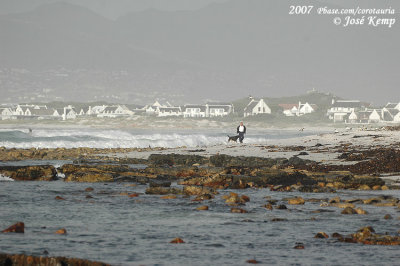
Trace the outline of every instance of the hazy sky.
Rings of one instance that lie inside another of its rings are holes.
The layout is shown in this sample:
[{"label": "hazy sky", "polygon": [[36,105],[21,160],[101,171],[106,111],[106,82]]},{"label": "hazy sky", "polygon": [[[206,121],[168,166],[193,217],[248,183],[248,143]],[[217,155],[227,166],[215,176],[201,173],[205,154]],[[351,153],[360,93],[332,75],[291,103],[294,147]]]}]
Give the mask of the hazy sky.
[{"label": "hazy sky", "polygon": [[[15,72],[0,71],[0,88],[10,97],[28,92],[45,97],[52,93],[66,99],[74,96],[86,100],[102,94],[117,98],[141,103],[143,95],[170,97],[182,97],[182,101],[212,99],[229,101],[249,95],[271,97],[297,95],[313,88],[345,98],[358,99],[380,104],[390,101],[399,101],[400,39],[400,0],[359,0],[157,0],[0,0],[0,35],[0,69],[29,69]],[[399,20],[391,27],[352,26],[347,28],[333,25],[333,16],[316,15],[292,16],[288,14],[290,4],[311,3],[316,6],[333,5],[351,8],[396,8],[396,15],[389,15]],[[185,9],[189,12],[169,12]]]},{"label": "hazy sky", "polygon": [[140,11],[151,8],[156,8],[156,9],[172,11],[177,10],[191,10],[198,9],[214,2],[225,2],[229,0],[0,0],[0,12],[3,14],[14,12],[23,12],[31,10],[36,7],[46,3],[63,2],[71,3],[85,6],[109,18],[114,19],[129,12]]},{"label": "hazy sky", "polygon": [[[71,3],[87,7],[98,13],[111,19],[114,19],[122,15],[135,11],[140,11],[151,8],[170,11],[179,10],[193,10],[201,8],[213,3],[226,2],[230,0],[0,0],[0,14],[3,14],[29,11],[43,4],[58,2],[64,2]],[[381,0],[320,0],[319,2],[344,6],[353,6],[357,4],[365,6],[374,6]],[[388,1],[393,8],[400,9],[400,1]],[[382,2],[386,5],[385,1],[380,1]],[[268,2],[272,0],[264,0]]]}]

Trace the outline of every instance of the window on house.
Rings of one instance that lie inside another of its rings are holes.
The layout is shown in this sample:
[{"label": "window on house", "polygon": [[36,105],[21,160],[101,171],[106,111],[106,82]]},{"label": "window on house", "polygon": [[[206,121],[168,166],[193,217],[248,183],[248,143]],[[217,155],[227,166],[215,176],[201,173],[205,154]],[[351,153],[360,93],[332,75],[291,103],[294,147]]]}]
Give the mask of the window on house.
[{"label": "window on house", "polygon": [[261,112],[261,107],[258,107],[258,112]]}]

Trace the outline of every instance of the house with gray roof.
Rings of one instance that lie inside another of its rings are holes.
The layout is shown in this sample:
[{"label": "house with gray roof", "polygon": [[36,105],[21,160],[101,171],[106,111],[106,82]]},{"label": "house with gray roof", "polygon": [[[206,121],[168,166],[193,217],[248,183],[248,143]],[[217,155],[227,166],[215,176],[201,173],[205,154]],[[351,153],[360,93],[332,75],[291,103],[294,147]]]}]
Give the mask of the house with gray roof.
[{"label": "house with gray roof", "polygon": [[395,109],[400,111],[400,102],[398,103],[387,103],[385,107],[387,109]]},{"label": "house with gray roof", "polygon": [[[388,122],[396,122],[395,119],[400,112],[398,109],[390,108],[388,108],[384,107],[381,111],[381,116],[383,121]],[[398,120],[397,122],[399,122]]]},{"label": "house with gray roof", "polygon": [[346,118],[353,112],[357,112],[364,108],[365,106],[366,105],[357,100],[332,100],[332,104],[330,108],[327,112],[328,118],[334,121],[334,122],[345,121]]},{"label": "house with gray roof", "polygon": [[270,108],[263,99],[257,100],[256,100],[252,98],[248,105],[244,108],[244,117],[256,115],[261,114],[271,114],[271,110]]}]

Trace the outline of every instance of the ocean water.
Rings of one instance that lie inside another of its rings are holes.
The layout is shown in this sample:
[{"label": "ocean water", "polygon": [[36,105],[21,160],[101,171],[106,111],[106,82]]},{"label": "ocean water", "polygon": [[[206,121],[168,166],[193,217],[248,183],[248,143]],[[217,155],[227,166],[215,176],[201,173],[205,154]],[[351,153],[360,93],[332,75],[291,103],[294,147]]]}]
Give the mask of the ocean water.
[{"label": "ocean water", "polygon": [[[227,135],[236,135],[234,131],[228,129],[195,131],[196,130],[134,130],[88,129],[76,128],[68,129],[62,128],[58,129],[36,128],[30,134],[28,129],[0,129],[0,147],[13,148],[55,148],[59,147],[72,148],[81,147],[104,148],[125,148],[166,147],[171,148],[184,146],[191,147],[199,147],[227,143]],[[248,134],[246,134],[245,142],[251,144],[268,144],[271,140],[278,139],[284,139],[310,135],[318,133],[314,131],[280,130],[262,130],[254,131],[248,130]]]},{"label": "ocean water", "polygon": [[[52,256],[76,257],[107,262],[116,265],[246,265],[247,260],[256,259],[263,265],[398,265],[400,257],[399,246],[374,246],[338,242],[334,239],[317,239],[313,236],[318,232],[350,234],[364,226],[371,226],[379,233],[397,234],[399,228],[398,211],[393,207],[375,207],[367,205],[361,206],[370,213],[366,215],[341,215],[341,209],[332,207],[320,207],[320,203],[307,202],[300,206],[287,205],[289,210],[267,210],[261,206],[266,204],[266,196],[278,200],[278,204],[285,204],[284,197],[297,197],[325,199],[339,196],[343,199],[356,198],[366,198],[379,195],[398,195],[398,191],[343,191],[333,194],[285,192],[272,192],[267,189],[251,189],[235,191],[249,196],[251,201],[242,207],[250,212],[246,214],[230,213],[230,207],[221,199],[221,195],[228,194],[230,190],[223,190],[212,200],[199,203],[180,196],[176,199],[161,199],[159,195],[143,195],[146,185],[128,186],[124,183],[98,183],[94,184],[55,182],[6,182],[0,182],[0,231],[19,221],[25,222],[25,234],[6,233],[0,235],[0,251],[6,253],[22,253],[40,256],[46,251]],[[122,192],[141,193],[136,199],[120,195]],[[177,237],[183,238],[185,244],[172,244],[168,242]],[[199,205],[209,205],[209,211],[195,211]],[[68,230],[66,235],[53,234],[61,228]],[[293,248],[300,241],[305,247],[304,251]],[[391,214],[395,219],[387,220],[383,218],[385,214]],[[319,209],[325,209],[333,212],[312,213]],[[89,186],[94,187],[93,193],[83,191]],[[282,218],[286,221],[272,222],[272,218]],[[61,196],[66,200],[55,200],[55,196]],[[94,198],[85,198],[89,194]]]}]

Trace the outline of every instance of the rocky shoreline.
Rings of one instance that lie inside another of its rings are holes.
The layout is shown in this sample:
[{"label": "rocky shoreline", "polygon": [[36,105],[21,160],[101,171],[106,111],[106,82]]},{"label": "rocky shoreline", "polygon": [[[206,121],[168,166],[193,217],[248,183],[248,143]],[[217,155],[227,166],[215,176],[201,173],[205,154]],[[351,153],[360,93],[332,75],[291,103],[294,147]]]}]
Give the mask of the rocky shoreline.
[{"label": "rocky shoreline", "polygon": [[[67,163],[58,168],[52,165],[0,166],[0,174],[7,176],[17,181],[54,181],[60,179],[69,182],[122,182],[155,183],[164,181],[175,182],[185,186],[202,186],[217,189],[229,188],[234,189],[242,189],[251,187],[266,188],[273,190],[312,192],[333,192],[337,189],[359,189],[363,190],[400,189],[397,185],[388,185],[379,177],[384,174],[400,172],[400,151],[392,148],[378,148],[361,151],[348,149],[340,154],[341,158],[354,164],[329,165],[295,156],[288,158],[274,158],[239,156],[231,156],[224,154],[220,154],[209,156],[177,154],[152,154],[146,159],[103,156],[110,150],[91,149],[51,150],[37,150],[34,154],[47,154],[47,159],[60,159],[60,154],[64,153],[63,159],[68,158],[74,163]],[[20,160],[27,159],[24,155],[28,153],[32,154],[32,150],[1,149],[0,156],[3,158],[10,154],[23,154]],[[75,154],[85,150],[85,157],[72,158]],[[128,152],[133,149],[119,149],[113,152]],[[291,147],[295,150],[299,150],[298,147]]]}]

